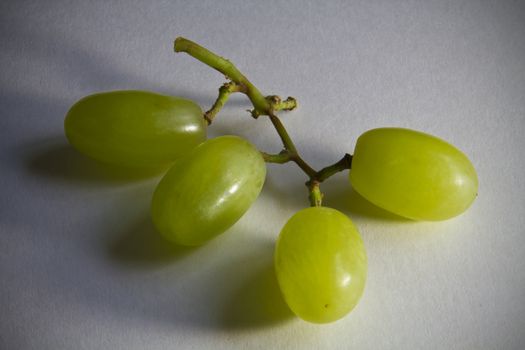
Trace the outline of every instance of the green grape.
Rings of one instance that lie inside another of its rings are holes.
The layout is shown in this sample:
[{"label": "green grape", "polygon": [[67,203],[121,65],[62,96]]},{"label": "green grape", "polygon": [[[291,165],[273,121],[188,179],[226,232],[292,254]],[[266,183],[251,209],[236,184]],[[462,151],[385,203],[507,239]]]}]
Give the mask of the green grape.
[{"label": "green grape", "polygon": [[401,216],[417,220],[444,220],[460,214],[469,207],[477,195],[478,181],[475,169],[467,157],[455,147],[436,137],[413,130],[397,128],[381,128],[367,131],[358,138],[353,156],[350,180],[354,189],[365,198],[380,207]]},{"label": "green grape", "polygon": [[80,100],[72,106],[66,116],[65,123],[65,133],[70,143],[80,152],[95,159],[108,163],[126,166],[160,166],[169,164],[175,159],[187,153],[206,139],[206,125],[200,107],[190,100],[143,91],[115,91],[90,95]]},{"label": "green grape", "polygon": [[300,211],[291,217],[282,230],[277,241],[274,258],[275,269],[280,288],[287,304],[296,315],[307,321],[317,323],[326,323],[335,321],[343,317],[356,306],[364,290],[367,272],[367,259],[364,245],[356,228],[348,217],[337,210],[325,207],[310,207]]},{"label": "green grape", "polygon": [[153,195],[151,211],[153,221],[158,230],[169,240],[181,245],[199,245],[223,232],[235,223],[249,208],[261,191],[266,176],[266,166],[261,154],[251,143],[237,136],[222,136],[207,141],[198,146],[188,155],[178,159],[159,183]]}]

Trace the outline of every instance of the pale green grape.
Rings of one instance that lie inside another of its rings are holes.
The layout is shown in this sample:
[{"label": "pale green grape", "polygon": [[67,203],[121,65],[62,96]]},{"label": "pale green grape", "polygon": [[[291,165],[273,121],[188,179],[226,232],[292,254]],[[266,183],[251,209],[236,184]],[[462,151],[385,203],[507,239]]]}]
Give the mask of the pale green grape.
[{"label": "pale green grape", "polygon": [[460,214],[469,207],[477,195],[478,181],[475,169],[469,160],[461,151],[444,141],[433,136],[412,130],[397,128],[381,128],[367,131],[358,138],[353,156],[350,180],[354,189],[366,199],[378,206],[401,216],[418,220],[444,220]]},{"label": "pale green grape", "polygon": [[249,208],[261,191],[266,176],[266,165],[259,151],[246,140],[235,136],[223,136],[204,142],[186,156],[177,160],[160,182],[153,195],[151,211],[153,221],[158,230],[168,239],[180,245],[199,245],[223,232],[235,223]]},{"label": "pale green grape", "polygon": [[285,225],[281,232],[276,245],[274,259],[276,273],[280,288],[287,304],[296,315],[307,321],[318,323],[326,323],[335,321],[343,317],[356,306],[364,290],[367,272],[367,258],[363,243],[356,228],[348,217],[337,210],[325,207],[310,207],[302,210],[293,215]]},{"label": "pale green grape", "polygon": [[90,95],[80,100],[71,107],[65,119],[65,133],[70,143],[82,153],[95,159],[108,163],[127,166],[156,166],[168,164],[180,156],[185,154],[205,140],[206,136],[206,125],[200,107],[190,100],[143,91],[115,91]]}]

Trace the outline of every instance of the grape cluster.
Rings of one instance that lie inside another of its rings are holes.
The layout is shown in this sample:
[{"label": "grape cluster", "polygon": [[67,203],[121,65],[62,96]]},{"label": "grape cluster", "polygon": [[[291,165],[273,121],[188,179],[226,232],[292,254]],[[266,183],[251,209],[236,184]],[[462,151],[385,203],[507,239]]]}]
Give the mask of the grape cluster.
[{"label": "grape cluster", "polygon": [[[364,245],[357,229],[350,219],[338,210],[322,206],[322,195],[319,184],[335,172],[350,169],[349,179],[354,189],[375,205],[401,216],[416,220],[444,220],[460,214],[468,208],[477,195],[478,183],[476,172],[468,158],[456,148],[442,140],[421,132],[398,128],[380,128],[365,132],[358,139],[352,156],[347,155],[339,162],[320,171],[313,170],[301,157],[274,112],[279,109],[292,109],[295,101],[291,98],[283,102],[274,95],[261,100],[255,87],[228,61],[229,66],[214,64],[221,58],[192,42],[179,38],[179,49],[176,40],[175,50],[186,52],[227,75],[232,81],[223,87],[213,108],[204,114],[198,105],[189,100],[143,91],[117,91],[100,93],[83,98],[72,106],[65,118],[65,133],[71,145],[86,155],[103,162],[135,167],[170,166],[157,186],[151,202],[151,217],[156,228],[168,240],[176,244],[190,246],[200,245],[226,231],[242,217],[261,192],[266,176],[266,162],[295,162],[309,177],[308,186],[312,206],[299,211],[288,220],[278,236],[274,257],[275,272],[284,299],[292,311],[304,320],[316,323],[332,322],[343,317],[356,306],[364,290],[367,274],[367,258]],[[283,141],[284,150],[276,155],[269,155],[260,151],[248,141],[238,136],[223,136],[206,140],[207,126],[232,92],[246,92],[254,107],[251,116],[269,115]]]}]

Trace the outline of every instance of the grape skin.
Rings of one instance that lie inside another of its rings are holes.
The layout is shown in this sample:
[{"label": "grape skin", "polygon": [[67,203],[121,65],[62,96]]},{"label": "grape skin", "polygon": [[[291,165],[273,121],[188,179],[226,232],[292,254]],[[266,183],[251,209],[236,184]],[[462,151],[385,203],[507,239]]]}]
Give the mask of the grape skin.
[{"label": "grape skin", "polygon": [[67,114],[64,123],[65,133],[70,143],[80,152],[90,157],[106,163],[129,167],[151,167],[167,165],[177,158],[187,153],[206,139],[206,124],[202,116],[202,109],[192,101],[177,97],[166,96],[146,91],[125,90],[100,93],[88,96],[80,100],[73,105]]},{"label": "grape skin", "polygon": [[364,290],[367,272],[367,259],[364,245],[356,228],[348,217],[337,210],[325,207],[312,207],[301,210],[291,217],[282,230],[277,241],[274,256],[275,269],[280,288],[287,304],[296,315],[307,321],[315,323],[326,323],[335,321],[343,317],[356,306]]},{"label": "grape skin", "polygon": [[260,152],[249,142],[237,136],[222,136],[204,142],[187,155],[176,161],[157,186],[152,199],[151,213],[154,224],[163,236],[176,244],[191,246],[199,245],[227,230],[245,213],[258,196],[262,188],[266,174],[266,165]]},{"label": "grape skin", "polygon": [[358,138],[353,156],[350,180],[354,189],[366,199],[380,207],[401,216],[417,220],[444,220],[460,214],[468,208],[477,196],[478,188],[478,180],[476,172],[469,159],[455,147],[436,137],[417,131],[399,128],[381,128],[367,131]]}]

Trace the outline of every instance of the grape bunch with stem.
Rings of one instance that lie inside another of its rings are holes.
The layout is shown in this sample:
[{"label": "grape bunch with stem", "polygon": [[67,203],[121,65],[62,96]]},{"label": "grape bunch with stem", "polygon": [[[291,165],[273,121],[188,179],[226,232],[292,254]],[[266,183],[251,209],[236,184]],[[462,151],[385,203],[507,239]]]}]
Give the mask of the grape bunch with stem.
[{"label": "grape bunch with stem", "polygon": [[[281,231],[276,243],[274,257],[275,272],[283,296],[290,309],[302,319],[316,323],[334,322],[347,314],[358,304],[365,288],[367,273],[367,257],[363,242],[356,227],[348,217],[336,209],[323,206],[322,183],[338,172],[349,170],[349,181],[355,190],[372,203],[395,214],[415,220],[443,220],[459,215],[469,207],[477,195],[478,179],[472,163],[461,151],[439,138],[414,130],[398,128],[380,128],[367,131],[358,138],[352,156],[348,153],[334,163],[317,171],[304,160],[278,116],[279,111],[290,111],[297,107],[296,99],[263,94],[230,61],[187,39],[180,37],[174,43],[174,52],[184,52],[226,76],[228,81],[219,88],[219,94],[211,109],[205,112],[194,102],[180,97],[166,96],[151,92],[127,90],[98,93],[81,99],[71,107],[65,118],[65,133],[70,143],[79,151],[100,161],[128,167],[170,167],[154,191],[151,204],[151,217],[156,228],[167,240],[180,245],[193,246],[200,245],[226,231],[242,217],[261,192],[266,176],[266,163],[295,163],[307,176],[306,184],[310,206],[300,210],[290,218]],[[282,142],[282,150],[276,154],[265,153],[241,137],[228,135],[206,140],[206,130],[234,92],[245,94],[254,108],[249,111],[252,118],[269,117]]]}]

